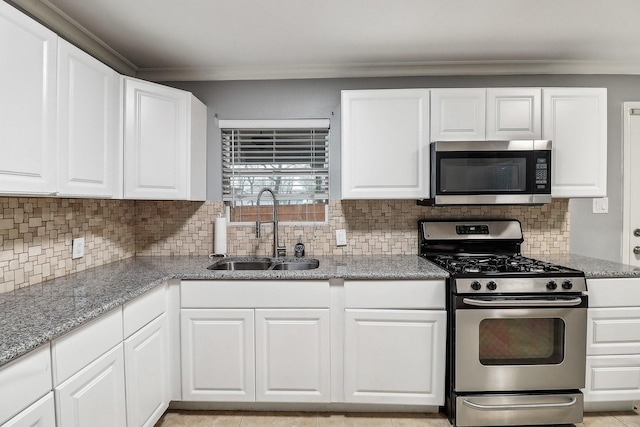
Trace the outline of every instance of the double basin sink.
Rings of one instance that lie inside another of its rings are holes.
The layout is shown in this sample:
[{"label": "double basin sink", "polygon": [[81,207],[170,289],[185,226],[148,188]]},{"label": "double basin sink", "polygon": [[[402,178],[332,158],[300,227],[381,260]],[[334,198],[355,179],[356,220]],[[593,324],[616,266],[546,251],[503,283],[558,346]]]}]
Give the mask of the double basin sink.
[{"label": "double basin sink", "polygon": [[243,271],[252,270],[307,270],[314,269],[319,267],[319,260],[303,258],[299,259],[288,259],[282,260],[266,258],[224,258],[219,261],[209,266],[209,270]]}]

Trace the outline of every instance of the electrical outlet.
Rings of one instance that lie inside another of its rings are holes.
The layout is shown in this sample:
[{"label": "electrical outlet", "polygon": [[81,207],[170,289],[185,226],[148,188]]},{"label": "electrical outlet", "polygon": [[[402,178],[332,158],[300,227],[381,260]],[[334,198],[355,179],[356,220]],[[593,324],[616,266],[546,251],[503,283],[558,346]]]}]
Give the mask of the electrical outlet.
[{"label": "electrical outlet", "polygon": [[344,229],[339,229],[337,230],[336,231],[336,246],[346,246],[347,244],[346,230]]},{"label": "electrical outlet", "polygon": [[75,259],[80,258],[84,256],[84,250],[85,238],[83,237],[79,237],[81,238],[76,238],[72,240],[72,259]]},{"label": "electrical outlet", "polygon": [[601,198],[594,198],[593,201],[592,212],[595,214],[604,214],[608,213],[608,197],[605,197]]}]

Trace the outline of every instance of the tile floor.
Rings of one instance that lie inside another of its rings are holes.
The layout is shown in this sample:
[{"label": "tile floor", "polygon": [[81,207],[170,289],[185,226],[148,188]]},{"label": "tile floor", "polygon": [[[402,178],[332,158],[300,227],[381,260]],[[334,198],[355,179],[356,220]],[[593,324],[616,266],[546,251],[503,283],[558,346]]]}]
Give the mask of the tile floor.
[{"label": "tile floor", "polygon": [[[310,413],[284,412],[280,413],[268,412],[238,412],[169,410],[154,427],[451,427],[444,414],[356,414]],[[640,427],[640,410],[636,404],[636,410],[627,412],[603,413],[586,413],[582,422],[575,427]]]}]

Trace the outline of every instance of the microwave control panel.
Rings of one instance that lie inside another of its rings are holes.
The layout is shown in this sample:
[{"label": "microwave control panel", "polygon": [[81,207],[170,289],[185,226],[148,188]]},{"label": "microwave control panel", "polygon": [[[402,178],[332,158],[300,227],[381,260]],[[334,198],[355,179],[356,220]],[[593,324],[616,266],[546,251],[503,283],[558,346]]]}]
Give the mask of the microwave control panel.
[{"label": "microwave control panel", "polygon": [[535,158],[535,186],[536,190],[544,190],[550,187],[550,173],[548,160],[546,156],[541,156]]}]

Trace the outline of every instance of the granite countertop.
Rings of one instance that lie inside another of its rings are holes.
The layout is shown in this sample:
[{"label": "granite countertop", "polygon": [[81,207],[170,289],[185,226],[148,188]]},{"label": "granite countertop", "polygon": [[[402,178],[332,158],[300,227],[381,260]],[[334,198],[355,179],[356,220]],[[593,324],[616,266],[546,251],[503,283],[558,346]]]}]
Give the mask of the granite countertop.
[{"label": "granite countertop", "polygon": [[[0,366],[143,294],[170,279],[195,280],[325,280],[336,278],[359,280],[428,279],[445,279],[448,273],[416,255],[400,255],[396,256],[334,256],[316,257],[320,262],[320,267],[312,270],[260,271],[215,271],[205,268],[216,261],[205,256],[187,257],[138,257],[116,262],[0,295]],[[640,277],[640,269],[631,266],[575,255],[560,255],[536,258],[584,271],[587,277]]]},{"label": "granite countertop", "polygon": [[609,261],[573,254],[568,254],[566,255],[532,256],[534,258],[550,262],[567,267],[583,271],[587,278],[613,278],[640,277],[640,268],[629,265]]},{"label": "granite countertop", "polygon": [[404,256],[352,256],[318,257],[321,266],[313,270],[259,271],[213,271],[205,268],[216,261],[205,256],[193,257],[138,257],[116,262],[38,284],[0,295],[0,366],[73,329],[143,294],[170,279],[197,280],[327,280],[333,278],[358,279],[444,279],[448,274],[429,262],[414,255]]}]

